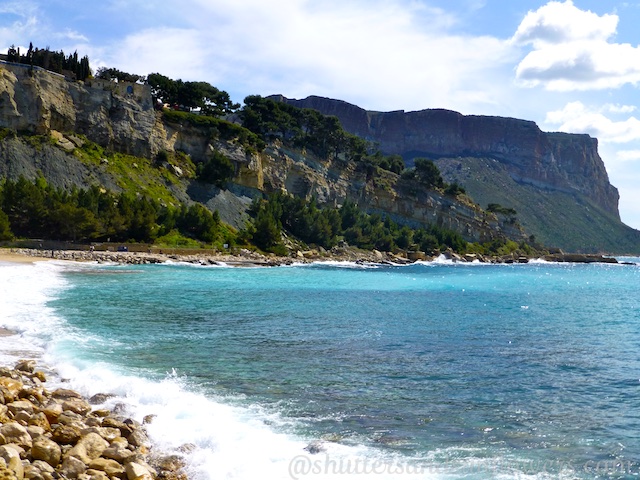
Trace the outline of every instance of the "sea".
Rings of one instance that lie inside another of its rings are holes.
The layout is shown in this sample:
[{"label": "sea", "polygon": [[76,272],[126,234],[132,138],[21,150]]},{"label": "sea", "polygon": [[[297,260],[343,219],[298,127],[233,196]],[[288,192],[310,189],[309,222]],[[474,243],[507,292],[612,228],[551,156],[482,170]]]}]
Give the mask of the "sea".
[{"label": "sea", "polygon": [[0,263],[0,326],[15,334],[0,337],[0,364],[12,365],[21,358],[35,358],[47,375],[50,390],[61,384],[89,396],[99,393],[114,394],[103,405],[138,421],[153,418],[146,426],[155,453],[184,455],[189,479],[472,479],[638,479],[640,473],[640,258],[624,258],[627,264],[558,264],[539,261],[517,265],[457,264],[442,259],[403,266],[370,264],[332,263],[246,268],[171,263],[135,266],[46,261],[30,264]]}]

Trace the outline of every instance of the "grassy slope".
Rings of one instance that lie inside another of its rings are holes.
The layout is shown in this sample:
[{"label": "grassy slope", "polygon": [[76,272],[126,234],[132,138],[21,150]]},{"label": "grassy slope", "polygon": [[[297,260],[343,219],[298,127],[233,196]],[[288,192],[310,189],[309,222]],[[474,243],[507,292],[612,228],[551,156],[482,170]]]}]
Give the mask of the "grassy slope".
[{"label": "grassy slope", "polygon": [[[548,246],[556,246],[568,251],[623,253],[640,253],[640,232],[628,227],[583,197],[576,195],[554,191],[545,191],[515,182],[501,164],[493,159],[479,158],[466,158],[444,159],[436,161],[446,181],[456,181],[465,187],[470,196],[484,208],[490,203],[497,203],[505,207],[514,208],[518,213],[517,218],[527,231],[535,235],[537,240]],[[578,236],[575,232],[581,232]]]}]

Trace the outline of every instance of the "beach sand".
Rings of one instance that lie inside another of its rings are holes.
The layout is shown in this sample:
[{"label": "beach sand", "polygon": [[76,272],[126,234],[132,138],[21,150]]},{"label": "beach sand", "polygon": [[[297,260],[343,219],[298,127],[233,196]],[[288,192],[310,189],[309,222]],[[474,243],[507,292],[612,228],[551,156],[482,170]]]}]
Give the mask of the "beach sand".
[{"label": "beach sand", "polygon": [[0,248],[0,262],[21,263],[32,263],[42,259],[34,258],[34,257],[13,252],[7,248]]}]

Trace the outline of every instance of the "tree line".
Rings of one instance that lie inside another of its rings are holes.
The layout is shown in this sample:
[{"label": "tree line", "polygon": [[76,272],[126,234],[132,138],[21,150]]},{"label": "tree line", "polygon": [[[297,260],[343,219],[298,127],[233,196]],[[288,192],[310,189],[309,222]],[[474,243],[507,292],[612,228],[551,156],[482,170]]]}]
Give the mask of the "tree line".
[{"label": "tree line", "polygon": [[77,50],[73,54],[67,55],[62,51],[52,51],[47,47],[43,49],[35,48],[31,42],[28,49],[25,54],[21,54],[20,49],[15,47],[15,45],[11,45],[7,52],[7,61],[22,64],[33,66],[37,66],[59,74],[70,72],[74,74],[77,80],[85,80],[92,75],[88,56],[79,57]]},{"label": "tree line", "polygon": [[283,241],[282,231],[308,244],[330,249],[343,240],[349,245],[368,250],[392,251],[401,250],[421,250],[430,253],[450,248],[458,252],[465,252],[468,244],[457,232],[433,225],[414,229],[406,225],[402,226],[387,216],[365,213],[353,202],[347,201],[340,207],[320,207],[314,198],[309,201],[283,193],[275,193],[267,199],[253,201],[250,212],[254,220],[240,236],[266,251],[282,254],[286,251]]},{"label": "tree line", "polygon": [[229,229],[221,222],[217,212],[211,212],[201,204],[177,207],[167,206],[148,198],[128,193],[113,193],[95,185],[87,189],[73,188],[68,190],[51,187],[42,176],[33,181],[21,177],[14,181],[6,179],[0,186],[0,240],[8,240],[14,236],[52,240],[64,240],[78,242],[98,241],[133,242],[151,243],[175,230],[186,237],[210,244],[224,244],[229,240]]}]

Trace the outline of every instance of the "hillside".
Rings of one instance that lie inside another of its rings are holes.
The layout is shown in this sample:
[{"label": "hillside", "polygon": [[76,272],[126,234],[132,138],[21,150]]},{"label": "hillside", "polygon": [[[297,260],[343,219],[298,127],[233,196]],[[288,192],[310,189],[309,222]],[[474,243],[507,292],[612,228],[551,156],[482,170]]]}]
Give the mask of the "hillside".
[{"label": "hillside", "polygon": [[493,203],[517,210],[517,218],[525,229],[543,243],[570,251],[631,253],[640,251],[640,233],[620,222],[617,189],[610,184],[605,167],[597,152],[597,140],[585,135],[542,132],[533,122],[509,118],[478,116],[466,116],[451,111],[436,109],[413,112],[371,112],[342,101],[313,96],[299,100],[275,96],[270,98],[301,108],[310,108],[338,118],[346,130],[376,144],[386,154],[400,154],[409,166],[417,156],[435,160],[446,181],[460,183],[475,201],[484,206]]},{"label": "hillside", "polygon": [[[256,199],[283,192],[333,208],[352,203],[363,211],[381,216],[372,218],[370,225],[352,226],[347,239],[374,248],[394,248],[396,242],[382,230],[395,227],[380,222],[387,218],[416,229],[435,228],[440,232],[452,231],[469,242],[492,242],[499,247],[509,238],[522,243],[528,236],[512,219],[486,212],[466,196],[435,189],[371,164],[367,155],[345,153],[346,144],[354,139],[343,138],[342,128],[330,119],[313,119],[324,125],[335,144],[332,151],[318,148],[319,136],[305,135],[307,144],[298,144],[272,132],[253,132],[241,126],[242,120],[236,115],[230,121],[171,110],[156,110],[149,85],[94,79],[78,82],[44,71],[6,65],[0,68],[0,177],[13,181],[22,177],[34,181],[42,176],[50,188],[71,191],[91,187],[148,199],[154,203],[143,208],[160,209],[201,203],[232,228],[243,229],[251,216],[261,213],[252,210]],[[229,178],[205,180],[202,172],[227,166],[231,169]],[[430,232],[424,231],[413,239],[419,246],[438,246]],[[279,219],[285,230],[301,232],[298,219]],[[182,210],[177,221],[187,221],[188,213]],[[313,204],[305,215],[317,216]],[[308,227],[331,231],[331,225]],[[43,223],[35,232],[47,232]],[[456,244],[457,240],[445,241],[444,246]],[[336,244],[331,236],[328,246]],[[405,234],[396,229],[394,236]],[[254,113],[262,107],[256,103]]]}]

